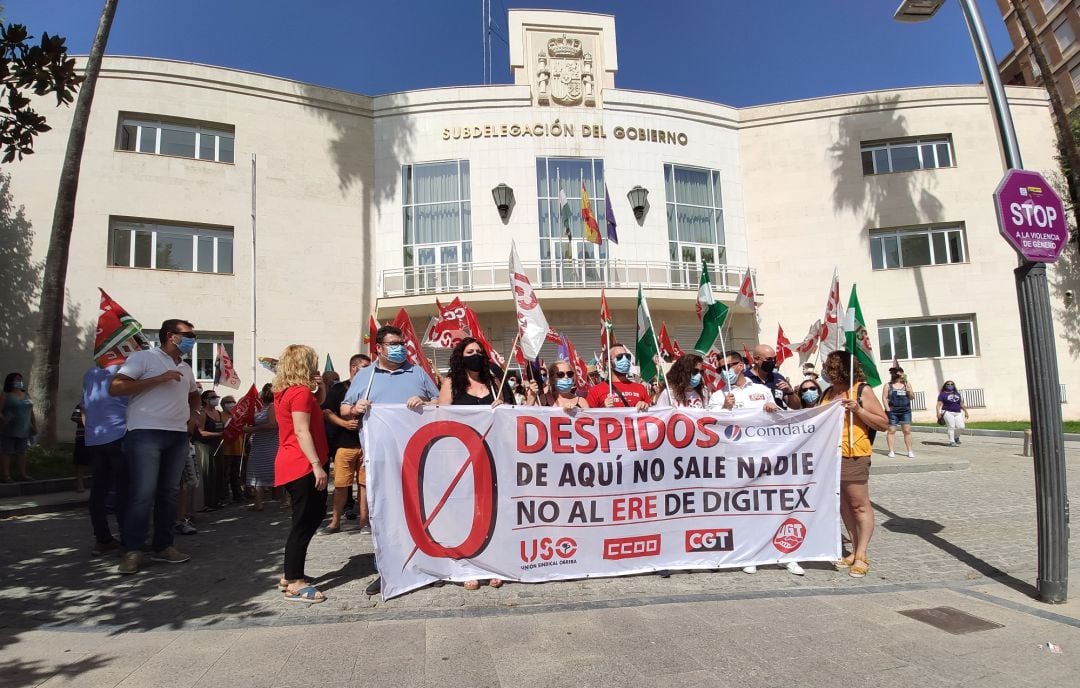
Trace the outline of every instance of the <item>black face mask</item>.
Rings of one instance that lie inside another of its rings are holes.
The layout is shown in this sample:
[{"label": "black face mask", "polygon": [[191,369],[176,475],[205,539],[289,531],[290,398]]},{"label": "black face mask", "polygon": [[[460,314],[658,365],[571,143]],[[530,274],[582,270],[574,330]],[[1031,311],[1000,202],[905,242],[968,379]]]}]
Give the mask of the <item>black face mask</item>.
[{"label": "black face mask", "polygon": [[462,360],[466,369],[475,372],[479,372],[484,369],[486,362],[485,357],[480,354],[474,354],[472,355],[464,356]]},{"label": "black face mask", "polygon": [[773,372],[776,367],[776,363],[774,359],[764,359],[760,364],[760,368],[765,374],[769,374]]}]

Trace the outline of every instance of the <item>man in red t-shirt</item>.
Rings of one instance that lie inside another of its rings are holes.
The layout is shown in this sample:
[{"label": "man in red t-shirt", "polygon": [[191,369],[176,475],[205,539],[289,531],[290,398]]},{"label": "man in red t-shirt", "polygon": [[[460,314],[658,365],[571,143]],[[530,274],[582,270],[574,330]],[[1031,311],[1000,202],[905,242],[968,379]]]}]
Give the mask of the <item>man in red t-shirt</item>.
[{"label": "man in red t-shirt", "polygon": [[611,371],[613,379],[612,384],[602,383],[594,386],[590,389],[586,400],[591,408],[612,407],[633,407],[640,411],[649,408],[651,397],[645,385],[628,380],[631,364],[631,355],[624,345],[615,344],[610,347],[608,354],[611,358]]}]

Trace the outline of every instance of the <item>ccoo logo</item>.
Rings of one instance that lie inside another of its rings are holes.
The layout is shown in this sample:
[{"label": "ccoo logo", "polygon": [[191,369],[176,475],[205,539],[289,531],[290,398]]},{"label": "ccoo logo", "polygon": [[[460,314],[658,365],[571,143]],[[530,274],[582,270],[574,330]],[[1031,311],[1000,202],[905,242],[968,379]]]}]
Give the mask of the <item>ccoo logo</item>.
[{"label": "ccoo logo", "polygon": [[734,441],[740,439],[743,433],[741,427],[737,425],[729,425],[724,428],[723,434],[726,439]]},{"label": "ccoo logo", "polygon": [[795,518],[789,518],[780,525],[773,538],[773,545],[781,552],[786,554],[796,551],[803,543],[806,536],[806,528],[804,524]]}]

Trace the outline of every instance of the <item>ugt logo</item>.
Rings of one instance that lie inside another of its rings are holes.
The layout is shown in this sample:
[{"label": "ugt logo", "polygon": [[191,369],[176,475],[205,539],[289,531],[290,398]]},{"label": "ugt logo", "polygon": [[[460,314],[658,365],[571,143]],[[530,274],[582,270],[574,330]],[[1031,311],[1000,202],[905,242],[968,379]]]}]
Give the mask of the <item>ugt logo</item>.
[{"label": "ugt logo", "polygon": [[730,425],[725,427],[723,433],[725,438],[732,441],[736,441],[740,439],[743,433],[741,427],[737,425]]},{"label": "ugt logo", "polygon": [[789,518],[781,524],[773,538],[773,545],[780,551],[786,554],[793,552],[799,548],[803,543],[805,539],[807,531],[805,525],[795,518]]},{"label": "ugt logo", "polygon": [[520,557],[523,562],[530,563],[537,560],[548,561],[556,557],[564,560],[572,558],[577,553],[577,543],[573,538],[565,537],[554,540],[548,537],[520,541]]}]

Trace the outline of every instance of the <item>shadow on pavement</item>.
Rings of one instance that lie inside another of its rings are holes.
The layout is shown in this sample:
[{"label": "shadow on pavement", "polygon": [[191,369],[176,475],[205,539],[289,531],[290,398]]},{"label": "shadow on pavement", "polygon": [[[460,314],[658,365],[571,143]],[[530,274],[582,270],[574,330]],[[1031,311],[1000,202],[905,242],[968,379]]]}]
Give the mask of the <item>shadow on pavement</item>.
[{"label": "shadow on pavement", "polygon": [[939,535],[945,527],[933,520],[901,517],[876,503],[872,502],[874,509],[889,519],[880,525],[893,533],[915,535],[983,575],[1032,598],[1036,597],[1038,592],[1034,585],[1016,578],[952,543]]}]

